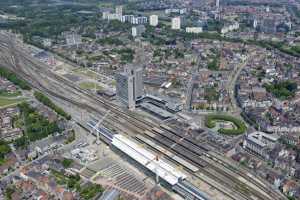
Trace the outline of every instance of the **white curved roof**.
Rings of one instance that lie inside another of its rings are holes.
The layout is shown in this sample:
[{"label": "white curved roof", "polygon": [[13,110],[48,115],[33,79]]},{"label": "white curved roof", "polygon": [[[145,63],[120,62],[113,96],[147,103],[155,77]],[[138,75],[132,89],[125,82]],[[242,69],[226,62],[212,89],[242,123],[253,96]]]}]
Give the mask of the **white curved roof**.
[{"label": "white curved roof", "polygon": [[176,185],[174,184],[178,183],[179,179],[185,179],[186,175],[177,169],[172,166],[168,163],[162,159],[160,159],[157,161],[155,160],[156,154],[153,153],[140,146],[139,144],[123,136],[124,135],[116,134],[118,135],[114,135],[112,142],[113,145],[120,150],[125,153],[139,163],[154,173],[159,175],[159,177],[163,179],[171,185]]}]

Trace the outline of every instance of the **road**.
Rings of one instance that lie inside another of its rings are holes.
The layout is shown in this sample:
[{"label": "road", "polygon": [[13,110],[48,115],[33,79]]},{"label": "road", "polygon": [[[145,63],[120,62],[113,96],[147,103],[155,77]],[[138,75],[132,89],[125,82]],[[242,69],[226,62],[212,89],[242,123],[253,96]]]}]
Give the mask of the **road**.
[{"label": "road", "polygon": [[241,72],[247,65],[249,61],[251,61],[253,56],[256,56],[255,52],[251,52],[244,61],[239,64],[236,68],[231,74],[231,78],[227,87],[227,91],[229,92],[232,106],[232,113],[236,114],[236,115],[240,116],[241,111],[240,107],[239,107],[235,97],[235,88],[237,81],[238,78]]},{"label": "road", "polygon": [[19,155],[16,151],[15,147],[14,146],[12,142],[11,144],[9,144],[10,147],[13,153],[16,157],[19,163],[22,164],[23,162]]},{"label": "road", "polygon": [[189,81],[187,90],[186,95],[186,108],[189,112],[191,110],[192,100],[192,96],[194,84],[195,77],[193,74]]}]

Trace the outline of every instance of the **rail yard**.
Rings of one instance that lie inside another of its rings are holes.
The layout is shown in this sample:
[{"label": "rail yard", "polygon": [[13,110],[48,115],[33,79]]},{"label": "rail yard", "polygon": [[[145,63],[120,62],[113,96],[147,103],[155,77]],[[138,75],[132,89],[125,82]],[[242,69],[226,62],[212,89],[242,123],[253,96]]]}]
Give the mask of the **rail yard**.
[{"label": "rail yard", "polygon": [[[90,113],[102,117],[108,110],[110,113],[104,120],[103,125],[111,136],[107,137],[106,143],[110,146],[112,140],[119,134],[124,135],[136,143],[145,145],[144,148],[155,154],[162,154],[163,159],[167,160],[176,166],[182,166],[181,172],[187,174],[194,179],[202,180],[212,187],[217,190],[230,199],[243,200],[251,199],[272,200],[285,200],[284,196],[278,192],[271,189],[269,185],[255,176],[244,173],[242,169],[232,164],[209,146],[204,141],[200,143],[194,139],[194,132],[188,130],[180,131],[172,129],[167,123],[163,124],[153,120],[145,119],[133,112],[119,108],[112,103],[86,90],[83,90],[66,79],[50,70],[46,64],[40,62],[27,53],[25,49],[8,34],[0,33],[0,58],[3,66],[7,67],[29,83],[35,89],[43,92],[53,98],[56,98],[66,102],[72,106],[77,107]],[[201,188],[195,189],[188,177],[187,180],[180,180],[177,184],[171,185],[172,189],[180,193],[189,194],[191,199],[206,199],[201,193]],[[76,121],[84,126],[88,126],[86,121]],[[103,130],[98,133],[103,135]],[[203,132],[204,130],[198,130]]]}]

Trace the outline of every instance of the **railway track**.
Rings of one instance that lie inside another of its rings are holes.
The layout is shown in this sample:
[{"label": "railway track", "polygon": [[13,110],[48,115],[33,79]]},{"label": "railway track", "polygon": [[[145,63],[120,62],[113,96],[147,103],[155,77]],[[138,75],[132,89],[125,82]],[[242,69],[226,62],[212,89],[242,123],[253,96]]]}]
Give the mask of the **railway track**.
[{"label": "railway track", "polygon": [[[217,172],[227,177],[227,179],[231,180],[233,179],[237,179],[236,176],[233,176],[229,173],[234,173],[245,179],[253,184],[265,193],[268,194],[274,198],[278,198],[278,194],[274,194],[273,191],[267,189],[256,181],[251,181],[251,178],[249,181],[249,177],[245,177],[246,175],[240,173],[239,171],[223,161],[212,156],[212,153],[207,149],[201,145],[197,144],[192,140],[188,138],[184,138],[184,142],[181,142],[180,145],[182,145],[186,147],[190,152],[194,152],[203,162],[207,162],[208,164],[209,160],[210,160],[212,164],[209,164],[206,168],[212,169]],[[178,139],[183,137],[178,132],[170,130],[169,128],[163,128],[166,126],[163,125],[160,127],[167,131],[167,132],[164,133],[160,131],[156,131],[165,137],[165,138],[170,139],[173,141],[177,141]],[[235,181],[240,185],[241,181],[237,180]],[[241,184],[246,188],[247,188],[247,184]],[[227,170],[220,169],[222,167]],[[222,165],[218,167],[215,167],[219,165]],[[267,199],[267,197],[264,198]]]},{"label": "railway track", "polygon": [[[240,172],[235,168],[212,155],[216,152],[213,153],[208,149],[198,144],[193,140],[187,137],[185,139],[187,143],[183,145],[185,145],[191,151],[195,153],[203,158],[205,157],[207,159],[203,160],[203,162],[208,159],[212,160],[212,162],[216,163],[216,165],[222,165],[226,170],[236,174],[240,176],[253,184],[261,190],[270,195],[274,198],[278,197],[278,194],[274,194],[274,192],[265,188],[263,184],[257,184],[259,183],[248,178],[251,178],[246,176],[248,175],[243,174]],[[160,127],[169,133],[171,133],[174,135],[164,135],[168,138],[172,138],[174,142],[176,140],[177,140],[183,136],[177,132],[173,130],[172,130],[164,125],[160,125],[162,126]],[[216,167],[215,165],[209,165],[216,171],[223,172],[220,168],[221,166],[220,167]],[[234,178],[234,176],[227,175],[228,178]],[[194,150],[196,146],[198,150]]]},{"label": "railway track", "polygon": [[[28,75],[23,69],[19,67],[15,67],[14,70],[16,72],[19,74],[22,73],[23,75],[23,77],[21,77],[27,81],[27,82],[31,83],[31,87],[32,86],[36,89],[42,92],[44,92],[51,96],[62,100],[78,107],[86,110],[90,112],[96,112],[103,115],[105,114],[104,112],[90,105],[85,103],[81,103],[71,98],[65,96],[53,91],[54,90],[49,89],[41,84],[35,79],[32,78],[32,76]],[[114,127],[114,128],[118,129],[118,127],[115,127],[113,122],[118,123],[119,125],[120,122],[117,116],[115,115],[113,116],[111,115],[106,118],[105,123],[107,123]],[[137,130],[138,129],[132,129],[132,128],[128,126],[128,124],[123,123],[122,126],[124,126],[134,132],[138,132],[137,133],[142,131],[141,129]],[[39,73],[41,73],[40,70]]]},{"label": "railway track", "polygon": [[[11,54],[15,55],[16,60],[17,64],[20,57],[21,58],[32,65],[25,66],[29,67],[38,74],[47,74],[48,78],[52,78],[58,82],[62,83],[67,86],[71,88],[77,92],[83,94],[89,98],[101,104],[105,109],[109,110],[114,113],[118,114],[118,116],[123,118],[129,121],[130,122],[135,123],[137,124],[135,125],[140,127],[138,128],[145,129],[157,126],[153,123],[148,122],[150,121],[143,120],[134,115],[136,114],[127,111],[123,111],[120,109],[115,107],[112,103],[108,101],[95,96],[95,95],[86,90],[83,90],[64,78],[54,73],[47,69],[48,66],[46,64],[39,62],[34,62],[32,57],[27,56],[23,54],[23,52],[11,45],[10,46],[4,45],[6,47],[13,50],[10,50]],[[25,80],[30,80],[30,81],[35,88],[37,83],[40,87],[41,86],[38,80],[32,78],[29,74],[25,72],[19,64],[18,64],[14,67],[14,71],[18,74],[22,73],[22,76],[26,76]],[[37,66],[35,68],[31,67],[33,66]],[[46,90],[48,88],[42,87]],[[38,67],[42,65],[44,67]],[[55,94],[52,91],[53,95]],[[144,126],[147,125],[148,127]]]},{"label": "railway track", "polygon": [[[238,194],[248,200],[249,195],[258,196],[255,191],[253,193],[247,184],[241,182],[231,175],[227,173],[219,168],[203,159],[204,151],[196,150],[194,146],[187,146],[190,144],[186,141],[182,142],[175,147],[177,148],[172,148],[173,152],[192,163],[199,167],[201,172],[202,173],[208,176],[214,180],[217,180],[217,182],[235,189],[242,189],[244,193],[239,192],[241,190],[235,190]],[[150,138],[155,141],[159,144],[167,148],[171,149],[172,144],[173,144],[180,138],[167,132],[163,133],[155,132],[158,134],[146,133],[146,135]],[[258,199],[262,199],[266,200],[270,198],[264,195],[260,195]]]},{"label": "railway track", "polygon": [[[80,103],[72,99],[71,99],[52,91],[45,87],[40,84],[39,83],[37,88],[35,83],[34,82],[40,83],[31,77],[33,76],[28,75],[22,68],[18,67],[19,63],[17,60],[18,65],[17,63],[15,70],[17,70],[19,74],[22,73],[26,76],[24,77],[23,75],[23,78],[29,82],[39,90],[45,92],[54,97],[61,99],[79,107],[84,108],[90,111],[95,111],[95,109],[98,113],[100,111],[89,105],[82,103]],[[187,147],[188,149],[188,145],[185,145],[182,149],[180,146],[180,151],[175,152],[178,153],[181,155],[189,155],[190,160],[191,160],[199,166],[203,167],[203,163],[200,163],[197,159],[197,155],[195,155],[186,150]],[[161,141],[165,141],[164,145],[171,145],[174,143],[174,139],[173,138],[173,142],[166,142],[169,141],[168,138],[161,138]],[[60,77],[55,77],[61,80],[62,82],[66,82],[67,81]],[[221,181],[225,184],[227,183],[220,179],[219,181]],[[41,71],[37,71],[37,73],[44,73]],[[107,109],[111,108],[109,107],[105,105]],[[215,179],[218,177],[214,176],[212,177]],[[112,120],[116,122],[116,119],[112,119]],[[143,127],[142,128],[145,132],[145,128]],[[192,150],[192,152],[195,152],[195,150]],[[99,102],[103,103],[102,101]],[[149,129],[148,129],[149,131],[151,130]],[[185,154],[182,153],[184,152]]]},{"label": "railway track", "polygon": [[[45,65],[42,63],[36,63],[32,61],[32,58],[29,58],[20,53],[18,49],[14,48],[13,50],[14,54],[18,54],[14,57],[22,58],[31,64],[27,65],[27,69],[30,67],[37,75],[42,74],[47,74],[48,77],[52,78],[58,82],[60,82],[79,93],[83,93],[85,96],[94,101],[101,104],[101,106],[115,114],[115,122],[119,118],[125,119],[125,121],[129,122],[135,125],[139,132],[146,129],[150,130],[150,128],[156,126],[148,121],[142,120],[134,115],[134,114],[123,111],[117,108],[109,102],[105,100],[96,97],[88,91],[79,88],[64,78],[58,75],[54,74],[48,70],[46,71],[41,68],[39,70],[38,65]],[[22,78],[29,82],[33,87],[41,91],[43,91],[54,97],[58,98],[71,103],[82,108],[85,108],[90,111],[97,111],[100,115],[104,115],[105,113],[96,108],[85,103],[80,103],[77,101],[55,92],[40,84],[40,82],[32,77],[32,73],[31,76],[20,67],[19,58],[16,61],[17,64],[13,67],[13,71],[18,74],[22,74]],[[36,69],[30,66],[37,66]],[[74,92],[73,90],[69,92]],[[68,88],[63,88],[66,89]]]},{"label": "railway track", "polygon": [[[14,72],[18,74],[32,85],[35,89],[45,92],[51,96],[61,99],[72,104],[90,111],[99,113],[101,115],[105,114],[102,111],[86,103],[81,103],[75,100],[59,94],[41,84],[40,81],[33,77],[33,75],[25,72],[21,66],[24,61],[28,63],[27,69],[30,68],[35,74],[44,74],[61,84],[61,83],[69,88],[69,92],[75,93],[74,91],[87,97],[100,105],[104,108],[111,111],[115,115],[114,117],[110,116],[105,122],[114,125],[110,121],[117,123],[121,123],[119,117],[127,123],[133,124],[137,133],[141,133],[145,131],[153,132],[153,128],[162,129],[159,125],[141,119],[134,115],[134,113],[128,112],[115,107],[114,105],[107,101],[95,96],[89,92],[79,88],[64,78],[51,72],[44,63],[34,62],[32,57],[25,55],[21,50],[14,47],[14,44],[7,44],[7,40],[4,43],[0,41],[1,49],[6,48],[14,56],[9,59],[6,57],[5,62],[11,65]],[[208,163],[204,160],[199,158],[205,150],[200,148],[193,142],[185,139],[184,143],[176,153],[182,156],[190,154],[192,155],[188,159],[199,166],[203,168],[203,163]],[[232,184],[241,185],[241,181],[232,181],[233,177],[230,175],[210,164],[210,167],[227,178]],[[166,142],[162,145],[166,146],[174,144],[174,140],[181,136],[174,134],[169,130],[167,131],[173,134],[171,140],[166,136],[162,136]],[[262,185],[261,189],[272,197],[270,198],[258,195],[259,199],[267,200],[268,199],[283,199],[274,196],[274,193],[267,190]],[[221,179],[211,172],[204,172],[208,174],[215,180],[218,180],[225,185],[229,184],[225,181]],[[244,197],[254,192],[247,190],[247,194],[241,193],[240,195]],[[159,140],[160,144],[164,140]],[[252,195],[257,196],[257,193]],[[159,136],[159,133],[155,134]],[[245,188],[249,188],[246,185]],[[201,163],[198,161],[201,160]],[[184,155],[182,155],[184,151]]]}]

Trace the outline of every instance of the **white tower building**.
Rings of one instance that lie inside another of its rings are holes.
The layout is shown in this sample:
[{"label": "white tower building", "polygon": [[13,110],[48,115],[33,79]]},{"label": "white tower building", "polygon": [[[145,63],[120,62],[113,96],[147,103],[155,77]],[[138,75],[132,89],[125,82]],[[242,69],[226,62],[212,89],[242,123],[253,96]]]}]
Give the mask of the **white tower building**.
[{"label": "white tower building", "polygon": [[179,30],[181,27],[181,21],[180,17],[174,17],[176,18],[172,18],[172,27],[170,27],[174,30]]},{"label": "white tower building", "polygon": [[151,15],[150,18],[150,25],[153,26],[157,26],[158,24],[158,16],[156,15]]},{"label": "white tower building", "polygon": [[117,14],[120,16],[124,15],[123,14],[123,6],[116,6],[116,11],[115,9],[116,13]]},{"label": "white tower building", "polygon": [[256,29],[258,25],[258,21],[255,19],[254,18],[253,24],[253,28]]},{"label": "white tower building", "polygon": [[215,5],[218,10],[220,6],[220,0],[216,0],[216,5]]}]

